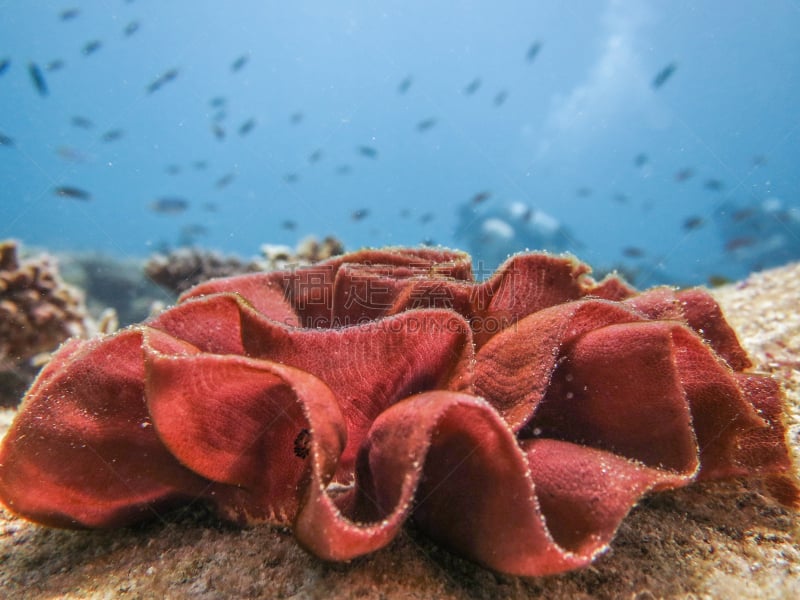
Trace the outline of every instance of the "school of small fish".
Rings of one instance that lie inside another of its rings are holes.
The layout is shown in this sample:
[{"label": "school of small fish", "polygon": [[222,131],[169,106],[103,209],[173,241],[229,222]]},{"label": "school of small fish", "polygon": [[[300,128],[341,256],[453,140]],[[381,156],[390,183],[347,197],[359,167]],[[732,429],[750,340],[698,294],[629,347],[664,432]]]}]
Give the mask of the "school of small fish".
[{"label": "school of small fish", "polygon": [[[498,262],[507,254],[527,247],[548,249],[553,251],[574,250],[581,246],[567,226],[548,214],[519,202],[494,201],[497,195],[489,188],[477,190],[459,205],[455,237],[466,244],[468,250],[493,253]],[[800,257],[800,214],[795,208],[776,207],[774,202],[738,205],[729,200],[713,213],[700,207],[696,213],[683,216],[680,226],[685,236],[713,224],[722,232],[724,253],[755,268],[770,264],[773,255]],[[21,57],[0,56],[0,83],[16,70],[24,72],[34,94],[44,101],[56,93],[57,86],[51,84],[58,72],[69,68],[69,59],[60,57],[44,62]],[[306,166],[328,163],[335,175],[346,176],[382,158],[381,148],[373,139],[353,145],[351,157],[330,156],[325,147],[310,148],[305,156]],[[233,124],[228,121],[229,97],[221,92],[207,100],[210,138],[224,144],[232,135],[244,138],[259,134],[259,118],[254,115]],[[89,115],[75,113],[68,122],[71,127],[92,133],[100,144],[123,144],[135,135],[119,124],[99,123]],[[661,165],[672,172],[674,184],[682,186],[698,185],[709,194],[727,194],[726,182],[713,173],[701,173],[692,165]],[[121,41],[92,37],[78,46],[76,52],[80,60],[98,61],[111,44],[129,43],[146,24],[140,18],[126,20],[121,29]],[[515,99],[508,87],[487,91],[486,77],[478,72],[453,93],[471,101],[488,93],[487,103],[498,110]],[[186,214],[195,203],[183,196],[166,194],[147,201],[145,207],[157,215],[173,216]],[[168,87],[180,85],[182,66],[167,63],[139,88],[147,96],[161,92]],[[58,182],[52,188],[55,197],[86,202],[99,199],[93,192],[75,182]],[[680,74],[678,62],[672,59],[659,68],[648,83],[652,93],[661,93]],[[623,191],[601,192],[586,184],[574,187],[575,197],[588,201],[604,197],[619,204],[630,204],[631,198]],[[421,135],[434,135],[447,122],[447,114],[422,114],[409,127]],[[195,158],[184,163],[172,162],[164,166],[164,173],[176,177],[185,172],[211,170],[215,166],[205,158]],[[227,67],[233,77],[252,70],[261,57],[248,50],[232,56]],[[421,242],[431,244],[437,243],[423,228],[439,216],[434,210],[417,215],[404,208],[398,216],[403,219],[414,218],[421,228]],[[644,247],[621,244],[619,250],[620,260],[634,265],[653,258]],[[538,63],[548,52],[542,40],[535,40],[525,49],[521,49],[518,59],[529,64]],[[230,167],[216,174],[210,187],[218,193],[235,184],[238,170]],[[55,147],[56,154],[66,162],[83,163],[89,159],[82,149],[61,144]],[[403,97],[421,86],[412,72],[396,79],[393,91]],[[647,174],[657,161],[648,152],[642,151],[632,157],[632,168]],[[188,224],[181,229],[181,240],[193,242],[209,232],[204,225]],[[82,8],[68,7],[54,16],[66,26],[82,17]],[[366,222],[374,212],[368,206],[346,208],[353,223]],[[0,147],[15,149],[20,145],[21,133],[0,131]],[[300,168],[279,174],[286,185],[302,185],[303,179]],[[291,126],[301,128],[308,115],[299,108],[285,117]],[[303,226],[297,219],[286,219],[280,224],[284,230],[295,231]],[[751,168],[758,169],[768,164],[765,154],[754,154]],[[217,212],[219,204],[209,200],[195,204],[207,212]],[[641,209],[648,210],[649,204],[643,200]]]}]

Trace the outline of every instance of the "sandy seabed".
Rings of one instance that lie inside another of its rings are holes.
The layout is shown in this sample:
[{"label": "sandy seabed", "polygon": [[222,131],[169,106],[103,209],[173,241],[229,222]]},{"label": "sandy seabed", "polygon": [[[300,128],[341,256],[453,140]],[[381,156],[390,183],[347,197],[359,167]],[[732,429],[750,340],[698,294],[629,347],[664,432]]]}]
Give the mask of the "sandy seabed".
[{"label": "sandy seabed", "polygon": [[[656,598],[800,598],[800,516],[773,501],[760,482],[735,480],[654,494],[643,499],[623,522],[610,549],[590,567],[563,575],[540,578],[522,578],[499,575],[449,554],[409,527],[386,549],[343,565],[321,562],[298,547],[289,532],[267,527],[240,529],[224,525],[200,507],[193,507],[136,528],[105,531],[64,531],[32,525],[0,509],[0,598],[298,598],[440,598],[444,599],[521,598],[627,598],[641,600]],[[742,282],[713,291],[759,370],[781,379],[787,393],[789,438],[797,462],[800,457],[800,263],[754,275]],[[5,432],[15,412],[7,410],[0,413],[0,434]]]}]

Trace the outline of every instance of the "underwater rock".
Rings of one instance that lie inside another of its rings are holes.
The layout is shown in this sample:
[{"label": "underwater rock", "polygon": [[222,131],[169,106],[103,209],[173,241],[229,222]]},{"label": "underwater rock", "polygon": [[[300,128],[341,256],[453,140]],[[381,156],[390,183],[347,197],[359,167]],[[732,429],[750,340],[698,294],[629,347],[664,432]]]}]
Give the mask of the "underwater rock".
[{"label": "underwater rock", "polygon": [[485,283],[474,282],[468,255],[445,250],[392,248],[356,252],[305,268],[213,280],[191,289],[175,307],[142,324],[101,339],[68,341],[40,374],[0,448],[0,497],[11,510],[31,520],[62,527],[116,526],[151,517],[163,508],[204,498],[222,516],[240,523],[290,525],[302,546],[326,560],[346,560],[387,546],[407,520],[445,548],[500,572],[527,575],[557,573],[589,564],[606,549],[625,515],[644,493],[689,485],[693,481],[752,475],[770,478],[787,504],[798,502],[782,422],[782,394],[776,380],[749,372],[750,361],[714,300],[705,291],[657,288],[639,294],[617,278],[595,282],[578,260],[541,254],[514,255]]},{"label": "underwater rock", "polygon": [[45,254],[22,260],[18,256],[18,244],[14,240],[0,241],[0,405],[11,405],[16,404],[22,392],[32,380],[37,368],[30,361],[39,355],[53,351],[70,336],[87,334],[86,312],[83,296],[79,290],[65,283],[61,278],[54,258]]}]

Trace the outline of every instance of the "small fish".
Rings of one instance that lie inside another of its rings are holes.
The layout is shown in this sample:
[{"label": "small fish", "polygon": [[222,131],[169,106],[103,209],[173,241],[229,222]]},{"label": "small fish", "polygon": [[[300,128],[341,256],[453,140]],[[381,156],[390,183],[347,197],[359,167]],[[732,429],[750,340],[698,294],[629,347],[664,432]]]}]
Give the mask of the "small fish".
[{"label": "small fish", "polygon": [[411,214],[411,213],[410,209],[406,208],[400,210],[399,216],[403,218],[409,218]]},{"label": "small fish", "polygon": [[48,88],[41,70],[35,63],[31,62],[28,66],[29,74],[36,89],[40,96],[48,96]]},{"label": "small fish", "polygon": [[230,68],[232,72],[237,72],[241,70],[245,66],[249,60],[249,54],[244,54],[235,59],[231,64]]},{"label": "small fish", "polygon": [[189,201],[181,197],[168,196],[159,198],[150,203],[149,208],[154,212],[161,214],[179,214],[185,212],[189,206]]},{"label": "small fish", "polygon": [[419,222],[422,224],[426,224],[431,222],[435,217],[434,213],[428,212],[426,212],[419,217]]},{"label": "small fish", "polygon": [[59,71],[64,68],[65,64],[64,60],[58,59],[54,59],[45,65],[45,70],[48,72],[55,72]]},{"label": "small fish", "polygon": [[357,147],[358,154],[367,158],[376,159],[378,156],[378,151],[374,147],[363,145]]},{"label": "small fish", "polygon": [[193,168],[196,170],[201,171],[206,169],[208,165],[207,161],[203,160],[197,160],[192,163]]},{"label": "small fish", "polygon": [[681,169],[675,173],[674,178],[675,181],[680,183],[688,180],[692,178],[695,174],[695,170],[689,166],[685,168]]},{"label": "small fish", "polygon": [[612,198],[616,202],[620,204],[626,204],[629,202],[629,198],[625,193],[619,192],[614,194]]},{"label": "small fish", "polygon": [[723,275],[711,274],[708,278],[708,285],[711,287],[719,287],[733,283],[733,280]]},{"label": "small fish", "polygon": [[87,162],[86,156],[80,151],[73,147],[65,145],[61,145],[56,148],[56,154],[65,161],[75,163],[83,163]]},{"label": "small fish", "polygon": [[502,90],[496,94],[493,101],[494,106],[498,107],[504,104],[508,97],[508,91]]},{"label": "small fish", "polygon": [[300,124],[303,120],[304,119],[304,115],[302,111],[298,111],[290,115],[290,122],[292,125],[296,125]]},{"label": "small fish", "polygon": [[163,84],[162,78],[157,78],[145,87],[147,94],[151,94],[160,89]]},{"label": "small fish", "polygon": [[70,8],[64,10],[60,13],[59,17],[61,21],[69,21],[74,19],[80,15],[80,10],[76,8]]},{"label": "small fish", "polygon": [[766,156],[762,154],[757,154],[752,157],[752,165],[756,167],[760,167],[765,165],[767,161]]},{"label": "small fish", "polygon": [[7,58],[2,58],[4,59],[0,59],[0,75],[4,74],[6,70],[10,67],[11,61]]},{"label": "small fish", "polygon": [[152,81],[146,88],[147,93],[150,94],[160,89],[164,85],[175,80],[179,74],[179,70],[176,68],[171,68]]},{"label": "small fish", "polygon": [[216,139],[221,141],[224,140],[226,134],[224,128],[217,123],[213,123],[211,129]]},{"label": "small fish", "polygon": [[214,108],[221,108],[225,106],[227,101],[224,96],[216,96],[211,98],[209,102],[210,106]]},{"label": "small fish", "polygon": [[488,191],[482,191],[477,193],[471,198],[470,203],[474,206],[481,204],[487,200],[491,197],[491,193]]},{"label": "small fish", "polygon": [[240,125],[238,132],[240,136],[246,136],[254,129],[256,125],[256,121],[254,118],[250,118]]},{"label": "small fish", "polygon": [[586,198],[592,195],[592,189],[588,187],[584,186],[577,188],[576,193],[577,196],[581,198]]},{"label": "small fish", "polygon": [[399,84],[397,89],[397,93],[401,95],[405,94],[410,88],[413,82],[413,78],[409,75],[402,80]]},{"label": "small fish", "polygon": [[177,68],[171,68],[164,73],[161,77],[164,83],[168,83],[172,81],[178,77],[179,71]]},{"label": "small fish", "polygon": [[140,27],[140,23],[137,21],[132,21],[127,24],[123,30],[123,34],[127,37],[129,37],[134,34],[138,31]]},{"label": "small fish", "polygon": [[88,56],[98,51],[102,46],[102,42],[99,40],[91,40],[84,45],[81,51],[84,56]]},{"label": "small fish", "polygon": [[193,238],[200,236],[204,236],[209,234],[209,229],[205,225],[194,223],[196,224],[190,224],[182,227],[180,231],[182,236]]},{"label": "small fish", "polygon": [[692,231],[697,229],[705,225],[705,221],[702,217],[696,216],[690,216],[685,219],[683,223],[683,229],[687,231]]},{"label": "small fish", "polygon": [[642,167],[649,162],[649,158],[647,154],[643,153],[638,153],[634,158],[634,166],[638,168]]},{"label": "small fish", "polygon": [[732,213],[731,217],[734,222],[740,222],[752,217],[755,213],[754,209],[750,208],[745,208],[736,211]]},{"label": "small fish", "polygon": [[309,155],[308,160],[309,163],[314,164],[318,162],[322,158],[323,154],[322,150],[320,149],[316,149]]},{"label": "small fish", "polygon": [[417,124],[416,129],[420,132],[425,132],[429,130],[434,127],[437,123],[437,119],[432,117],[421,120]]},{"label": "small fish", "polygon": [[704,188],[707,190],[716,192],[721,191],[724,187],[724,183],[718,179],[713,178],[707,179],[704,183]]},{"label": "small fish", "polygon": [[124,130],[117,128],[109,130],[102,134],[100,138],[101,142],[108,143],[117,141],[124,136]]},{"label": "small fish", "polygon": [[216,203],[212,202],[206,202],[201,205],[202,209],[208,212],[217,212],[218,207]]},{"label": "small fish", "polygon": [[170,164],[165,167],[165,172],[170,175],[173,176],[177,175],[181,173],[181,167],[178,165],[174,164]]},{"label": "small fish", "polygon": [[351,173],[352,169],[349,165],[345,164],[341,165],[339,165],[336,169],[336,174],[339,175],[346,175],[350,173]]},{"label": "small fish", "polygon": [[224,109],[220,109],[215,112],[212,117],[212,121],[219,123],[223,121],[227,118],[227,113]]},{"label": "small fish", "polygon": [[57,186],[53,191],[57,196],[70,198],[78,200],[87,201],[91,200],[91,194],[84,189],[72,186]]},{"label": "small fish", "polygon": [[293,231],[296,230],[297,226],[296,222],[292,220],[284,220],[281,225],[282,229],[289,231]]},{"label": "small fish", "polygon": [[625,257],[632,258],[639,258],[643,257],[645,253],[643,249],[634,246],[630,246],[623,249],[622,253]]},{"label": "small fish", "polygon": [[361,221],[369,215],[369,210],[363,208],[355,210],[351,214],[351,219],[354,221]]},{"label": "small fish", "polygon": [[80,116],[76,116],[71,117],[71,121],[72,126],[83,129],[92,129],[94,126],[93,122],[87,118]]},{"label": "small fish", "polygon": [[677,65],[675,62],[671,62],[661,69],[654,78],[651,83],[652,89],[658,89],[666,83],[671,77],[677,69]]},{"label": "small fish", "polygon": [[475,78],[464,88],[463,93],[466,95],[473,95],[480,87],[482,82],[480,78]]},{"label": "small fish", "polygon": [[541,50],[542,44],[540,41],[535,41],[529,48],[526,54],[526,60],[529,62],[533,62],[536,58]]},{"label": "small fish", "polygon": [[216,181],[215,186],[218,190],[226,187],[233,181],[235,177],[235,173],[229,173],[224,175]]},{"label": "small fish", "polygon": [[13,147],[15,144],[14,139],[0,132],[0,146],[2,146]]},{"label": "small fish", "polygon": [[733,238],[727,241],[724,247],[727,252],[734,252],[734,251],[752,246],[756,244],[758,240],[754,237],[748,236],[742,236]]},{"label": "small fish", "polygon": [[420,243],[424,246],[435,246],[436,244],[435,240],[432,238],[429,237],[422,239]]},{"label": "small fish", "polygon": [[194,246],[197,241],[198,235],[189,230],[182,227],[177,238],[177,245],[183,247],[190,246]]},{"label": "small fish", "polygon": [[299,180],[299,175],[296,173],[288,173],[284,175],[283,179],[286,183],[293,184],[298,182]]}]

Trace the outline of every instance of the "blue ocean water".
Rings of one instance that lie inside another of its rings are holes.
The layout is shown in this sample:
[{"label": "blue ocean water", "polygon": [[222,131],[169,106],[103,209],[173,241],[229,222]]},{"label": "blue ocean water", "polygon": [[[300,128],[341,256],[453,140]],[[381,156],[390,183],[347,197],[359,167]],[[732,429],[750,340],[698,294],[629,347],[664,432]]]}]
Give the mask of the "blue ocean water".
[{"label": "blue ocean water", "polygon": [[156,250],[188,244],[251,256],[265,243],[293,244],[306,235],[336,235],[352,250],[361,246],[440,244],[468,249],[489,270],[510,251],[544,248],[572,252],[598,269],[623,268],[642,286],[659,282],[704,283],[711,277],[739,278],[752,270],[800,259],[800,171],[797,167],[800,130],[800,4],[793,0],[644,2],[639,0],[504,2],[274,2],[250,0],[222,2],[90,0],[17,2],[0,3],[0,236],[55,250],[97,250],[119,257],[146,256]]}]

